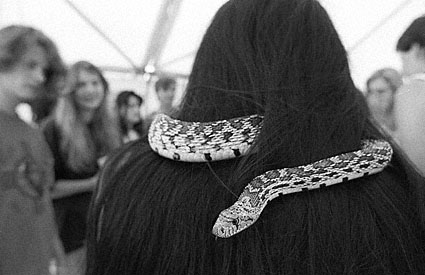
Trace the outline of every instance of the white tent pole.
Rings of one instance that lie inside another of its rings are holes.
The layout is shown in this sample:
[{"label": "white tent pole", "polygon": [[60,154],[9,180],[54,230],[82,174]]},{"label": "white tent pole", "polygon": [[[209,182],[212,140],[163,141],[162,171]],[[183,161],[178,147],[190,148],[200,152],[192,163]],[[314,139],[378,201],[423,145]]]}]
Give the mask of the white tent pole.
[{"label": "white tent pole", "polygon": [[195,50],[190,52],[189,52],[183,55],[177,57],[170,60],[168,60],[160,64],[161,69],[162,68],[166,68],[165,67],[180,61],[193,56],[197,53],[197,50]]},{"label": "white tent pole", "polygon": [[162,5],[153,30],[150,39],[145,55],[142,65],[146,72],[150,73],[154,73],[159,59],[165,46],[168,39],[169,34],[171,33],[172,27],[178,14],[178,11],[182,0],[163,0]]},{"label": "white tent pole", "polygon": [[96,31],[99,35],[117,51],[131,66],[136,74],[140,71],[140,70],[131,59],[131,58],[127,56],[124,52],[111,38],[107,36],[105,32],[100,29],[95,23],[91,21],[89,17],[86,15],[77,7],[69,0],[64,0],[80,17]]}]

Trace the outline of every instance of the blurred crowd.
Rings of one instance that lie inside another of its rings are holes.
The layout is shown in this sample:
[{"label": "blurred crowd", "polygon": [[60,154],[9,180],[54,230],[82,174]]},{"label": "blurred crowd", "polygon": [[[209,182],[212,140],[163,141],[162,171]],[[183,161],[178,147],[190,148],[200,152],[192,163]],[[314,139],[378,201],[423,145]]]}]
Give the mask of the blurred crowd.
[{"label": "blurred crowd", "polygon": [[[40,31],[28,26],[12,25],[0,30],[0,64],[1,70],[0,105],[1,143],[0,156],[2,167],[2,194],[0,202],[0,238],[2,245],[0,251],[0,274],[83,274],[85,262],[85,239],[88,211],[93,191],[98,180],[100,170],[110,154],[128,142],[135,140],[146,134],[154,113],[142,120],[141,115],[142,97],[133,91],[118,91],[112,99],[108,83],[100,69],[87,61],[79,61],[66,68],[54,43]],[[171,114],[175,111],[174,100],[176,80],[169,77],[160,77],[154,86],[160,105],[158,112]],[[27,104],[25,124],[21,119],[24,115],[18,116],[20,104]]]},{"label": "blurred crowd", "polygon": [[[131,90],[111,91],[103,72],[94,64],[84,60],[65,65],[55,44],[41,31],[29,26],[13,25],[0,29],[0,188],[0,275],[65,274],[85,274],[87,265],[87,236],[95,243],[120,242],[124,235],[113,237],[100,232],[95,236],[89,234],[88,216],[92,206],[94,217],[113,214],[95,205],[93,196],[108,197],[118,210],[121,204],[112,197],[112,193],[100,193],[101,184],[108,184],[105,190],[113,190],[113,184],[127,184],[127,182],[109,181],[114,175],[104,175],[103,170],[113,155],[121,156],[113,163],[118,167],[136,156],[122,153],[145,149],[139,143],[145,145],[151,123],[159,113],[184,120],[215,120],[225,113],[232,117],[245,114],[245,107],[270,115],[279,108],[276,100],[266,107],[260,105],[272,99],[261,97],[266,88],[274,93],[272,82],[281,75],[272,70],[267,75],[269,82],[251,79],[261,79],[262,75],[249,71],[253,68],[260,70],[275,68],[270,66],[246,68],[237,64],[242,58],[235,60],[234,70],[241,74],[225,75],[232,65],[222,68],[219,62],[225,65],[224,57],[216,55],[212,66],[207,59],[211,54],[207,44],[214,40],[214,22],[198,54],[190,81],[190,89],[182,104],[175,99],[179,79],[164,75],[155,76],[154,88],[159,104],[157,110],[142,116],[146,103],[144,95]],[[400,71],[393,68],[380,68],[369,77],[361,94],[366,106],[367,119],[406,159],[419,178],[425,176],[425,15],[413,22],[394,46],[399,54],[403,65]],[[274,120],[292,119],[299,112],[308,112],[301,99],[288,107],[294,112],[277,116]],[[29,105],[31,115],[24,121],[15,110],[23,104]],[[258,43],[260,54],[243,57],[249,60],[277,50]],[[126,213],[121,212],[123,227],[132,232],[143,229],[129,225]],[[108,258],[96,253],[91,254],[94,264]],[[139,270],[140,274],[157,274],[147,265]],[[217,71],[218,87],[207,79]],[[123,164],[129,173],[136,175],[137,168]],[[234,97],[222,100],[218,97],[226,91]],[[268,159],[268,155],[261,160],[277,163],[280,159]],[[257,94],[251,96],[243,93],[255,89]],[[142,176],[134,176],[134,184],[142,180]],[[181,176],[192,180],[185,169]],[[143,243],[142,239],[132,239],[128,242]],[[159,174],[167,170],[160,170],[165,164],[157,165]],[[221,16],[230,18],[225,8]],[[205,107],[211,101],[216,109]],[[230,265],[227,271],[219,274],[232,274]],[[184,257],[180,256],[187,265],[192,263]],[[183,201],[176,201],[175,207],[179,208]],[[237,168],[230,163],[224,169]],[[160,247],[150,253],[162,253]],[[305,81],[317,82],[304,75]],[[265,130],[271,125],[264,119]],[[260,171],[273,166],[264,164]],[[335,102],[329,98],[330,110]],[[220,177],[227,174],[223,172],[211,178]],[[108,252],[115,256],[114,246]],[[229,45],[246,42],[230,41]],[[214,19],[220,24],[220,14]],[[207,196],[200,190],[197,196]],[[418,255],[425,255],[424,251],[417,251]],[[318,112],[328,107],[317,107]],[[229,55],[233,50],[223,49]],[[181,235],[182,242],[189,237]],[[168,210],[158,210],[161,215]],[[170,200],[176,200],[170,192]],[[413,227],[421,223],[415,220]],[[194,224],[204,222],[191,220]],[[309,126],[311,130],[320,126]],[[145,234],[156,234],[145,230]],[[264,239],[278,237],[270,235]],[[249,78],[240,77],[245,73]],[[249,1],[257,4],[262,1]],[[158,195],[159,189],[152,193]],[[109,231],[107,223],[104,230]],[[218,246],[226,244],[217,242]]]}]

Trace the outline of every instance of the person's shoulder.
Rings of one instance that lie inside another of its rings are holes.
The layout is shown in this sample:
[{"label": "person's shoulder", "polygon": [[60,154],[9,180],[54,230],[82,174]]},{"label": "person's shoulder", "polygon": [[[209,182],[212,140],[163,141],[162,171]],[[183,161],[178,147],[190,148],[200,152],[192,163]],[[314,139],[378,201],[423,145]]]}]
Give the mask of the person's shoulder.
[{"label": "person's shoulder", "polygon": [[30,136],[37,132],[38,129],[32,125],[29,124],[21,119],[17,116],[13,115],[4,114],[0,111],[0,129],[2,129],[1,133],[3,134],[1,136],[12,136],[21,137]]},{"label": "person's shoulder", "polygon": [[417,73],[419,74],[414,74],[406,77],[404,80],[407,81],[411,81],[415,80],[417,81],[421,81],[425,82],[425,73]]}]

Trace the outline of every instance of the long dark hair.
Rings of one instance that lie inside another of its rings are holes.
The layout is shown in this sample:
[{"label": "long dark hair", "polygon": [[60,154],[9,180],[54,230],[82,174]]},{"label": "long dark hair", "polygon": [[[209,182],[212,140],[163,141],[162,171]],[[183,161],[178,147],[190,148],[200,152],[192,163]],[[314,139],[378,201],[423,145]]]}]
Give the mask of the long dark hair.
[{"label": "long dark hair", "polygon": [[364,98],[352,82],[345,50],[325,10],[315,0],[234,0],[226,3],[216,14],[201,43],[178,118],[189,121],[209,121],[259,113],[264,116],[264,124],[251,155],[231,160],[202,164],[182,163],[162,158],[151,150],[145,138],[127,146],[106,165],[93,203],[88,240],[88,274],[373,274],[420,274],[425,270],[423,230],[421,225],[414,182],[401,155],[396,152],[390,166],[382,173],[322,190],[285,196],[272,201],[254,226],[228,239],[216,239],[210,232],[219,212],[231,205],[248,182],[257,175],[269,169],[298,166],[333,155],[358,149],[363,138],[383,138],[368,119],[368,112]]},{"label": "long dark hair", "polygon": [[[126,135],[129,130],[127,120],[125,115],[121,113],[121,109],[124,108],[127,110],[129,103],[129,99],[133,97],[134,98],[138,101],[139,108],[141,106],[143,102],[143,98],[137,94],[133,91],[129,90],[122,90],[117,96],[115,102],[116,107],[116,111],[118,115],[119,124],[121,133],[121,135]],[[141,120],[136,126],[135,124],[135,129],[141,136],[142,134],[143,124]]]}]

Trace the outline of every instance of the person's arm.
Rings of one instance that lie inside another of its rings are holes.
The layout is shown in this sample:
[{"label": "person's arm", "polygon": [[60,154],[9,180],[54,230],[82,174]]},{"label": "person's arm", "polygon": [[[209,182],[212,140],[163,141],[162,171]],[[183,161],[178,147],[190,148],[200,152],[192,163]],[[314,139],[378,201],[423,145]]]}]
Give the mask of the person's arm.
[{"label": "person's arm", "polygon": [[398,92],[395,99],[395,112],[396,128],[395,137],[397,142],[409,158],[422,174],[425,177],[425,81],[410,81],[410,82],[402,86]]},{"label": "person's arm", "polygon": [[55,184],[53,189],[51,191],[51,196],[53,199],[57,199],[70,196],[76,194],[91,191],[93,191],[96,185],[98,177],[97,173],[96,175],[90,178],[85,179],[73,180],[57,180]]},{"label": "person's arm", "polygon": [[65,254],[63,245],[61,240],[59,236],[57,225],[55,219],[55,215],[51,199],[49,187],[44,190],[45,195],[43,199],[49,213],[48,217],[51,219],[49,221],[50,223],[49,229],[52,230],[51,235],[51,243],[52,257],[54,258],[56,267],[56,274],[61,275],[65,275],[66,271]]}]

